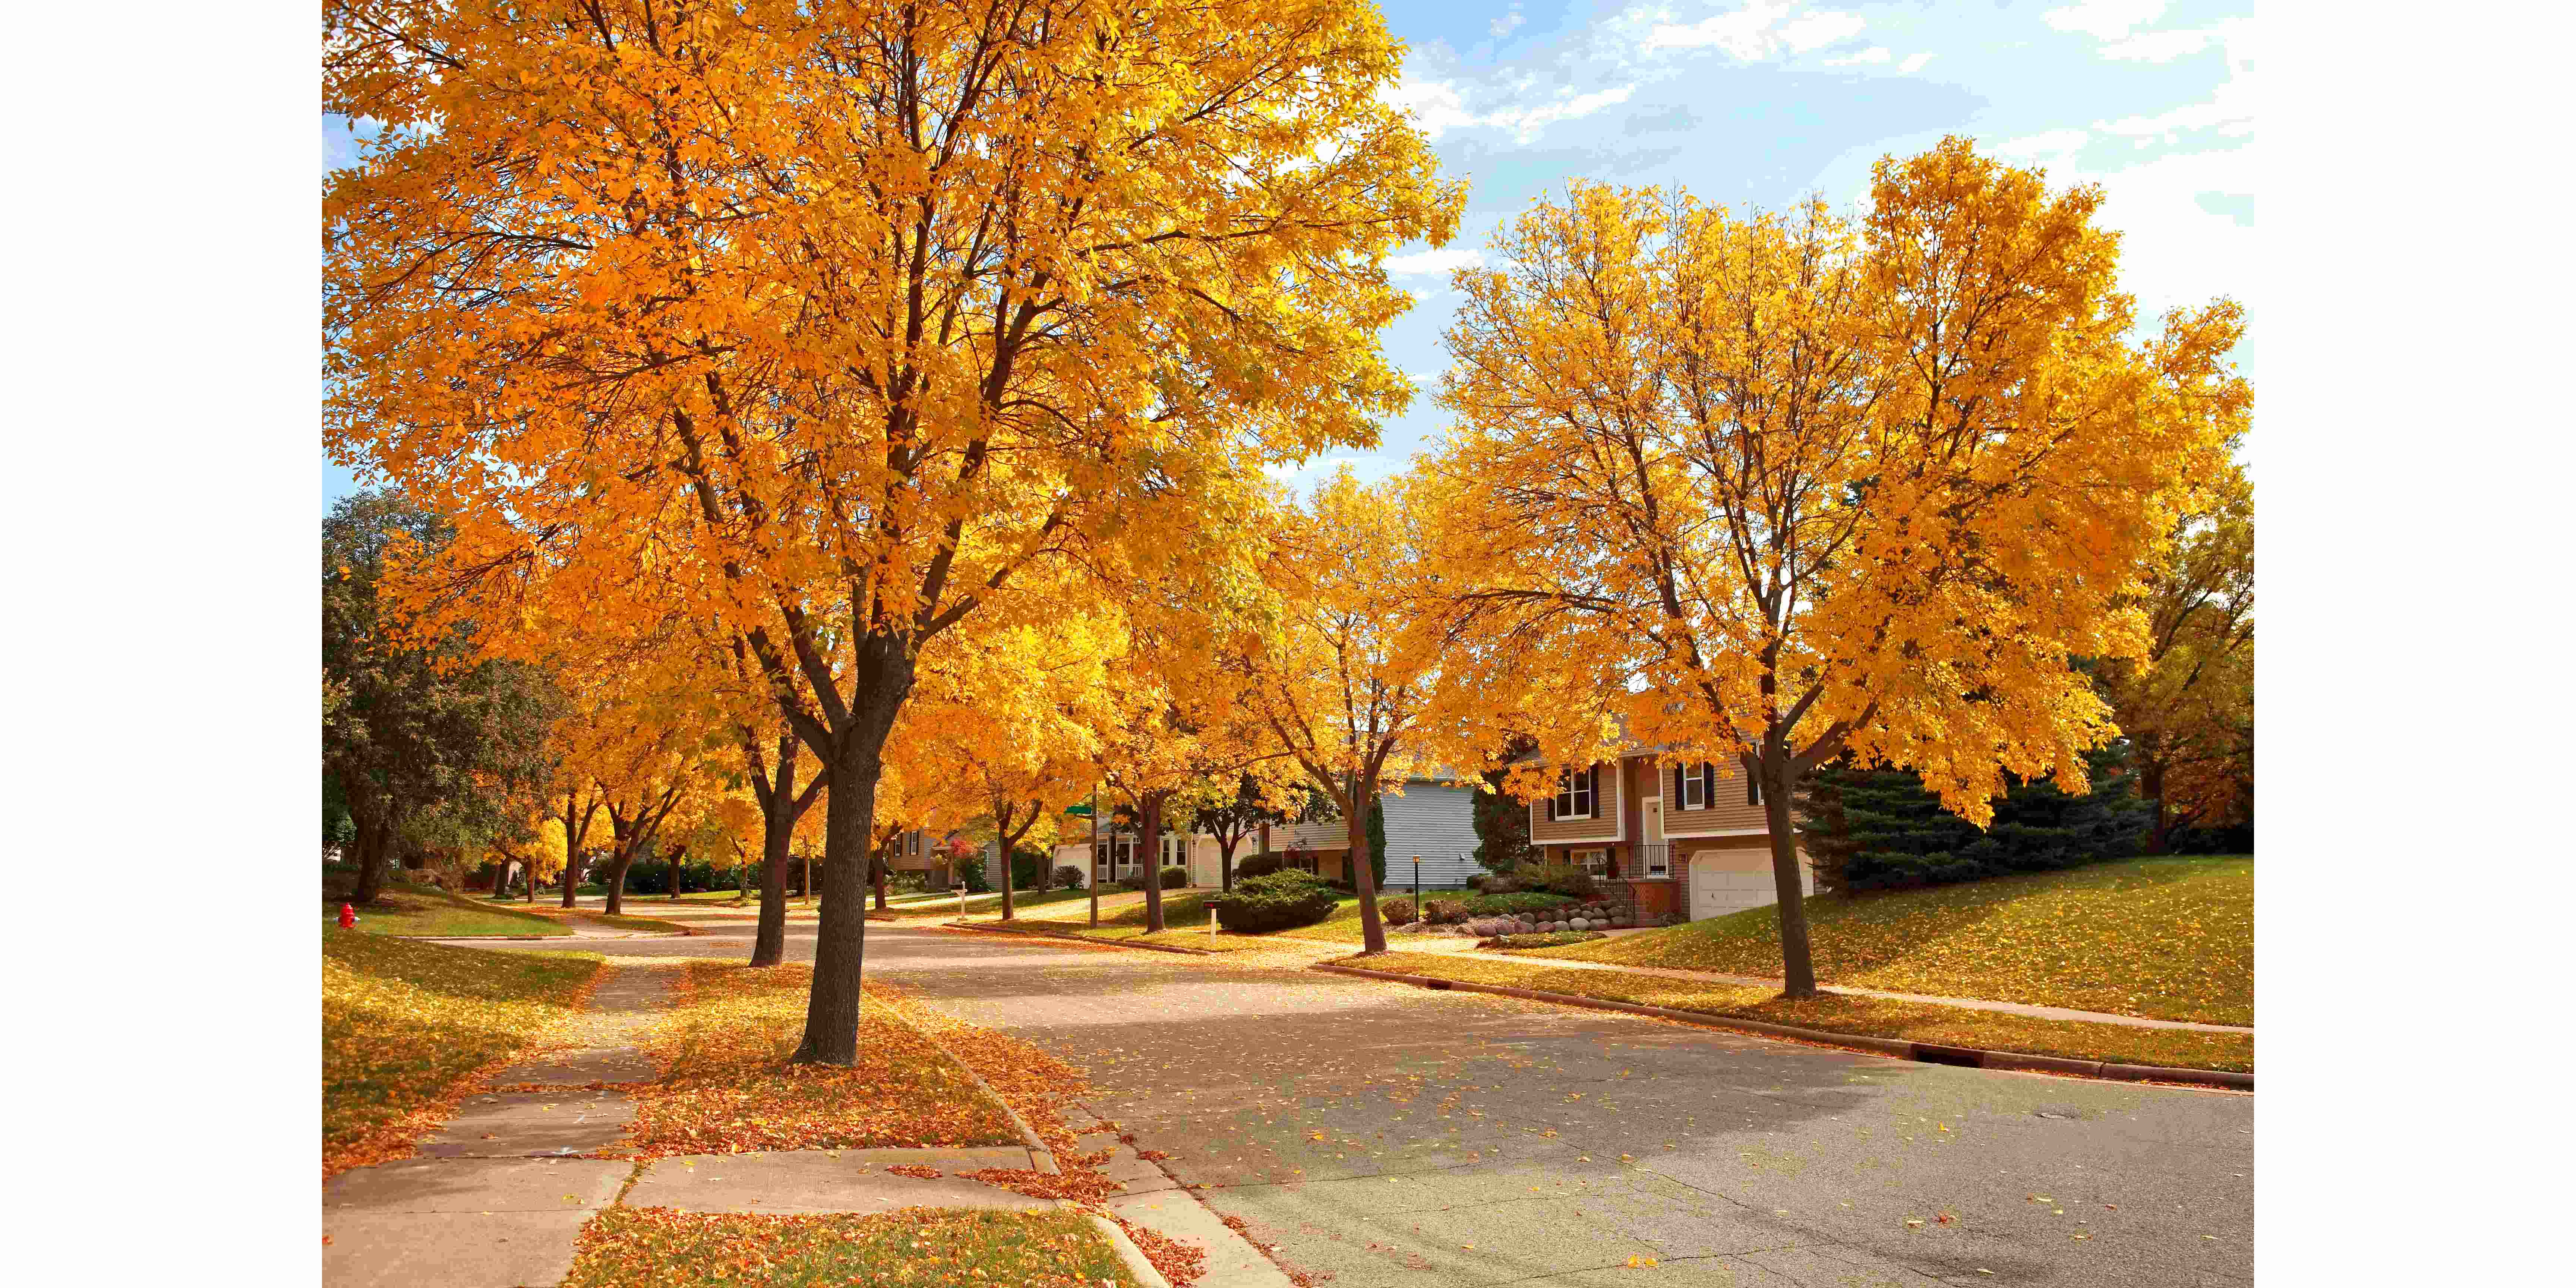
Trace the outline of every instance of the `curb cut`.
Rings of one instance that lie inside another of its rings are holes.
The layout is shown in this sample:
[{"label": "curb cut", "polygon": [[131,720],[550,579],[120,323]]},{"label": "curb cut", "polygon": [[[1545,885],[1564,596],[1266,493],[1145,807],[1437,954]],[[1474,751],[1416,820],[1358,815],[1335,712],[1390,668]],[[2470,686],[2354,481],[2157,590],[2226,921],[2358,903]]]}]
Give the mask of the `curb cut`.
[{"label": "curb cut", "polygon": [[1814,1029],[1732,1017],[1542,991],[1317,963],[1310,970],[1413,985],[1436,991],[1466,991],[1661,1018],[1706,1027],[1729,1029],[1859,1050],[1918,1062],[1997,1070],[2094,1077],[2126,1081],[2183,1083],[2249,1091],[2255,1087],[2251,1073],[2136,1065],[1953,1046]]},{"label": "curb cut", "polygon": [[1037,938],[1051,938],[1118,948],[1128,948],[1195,956],[1221,956],[1225,954],[1209,950],[1093,938],[1076,933],[1016,927],[1006,929],[991,923],[972,923],[950,921],[937,923],[938,928]]}]

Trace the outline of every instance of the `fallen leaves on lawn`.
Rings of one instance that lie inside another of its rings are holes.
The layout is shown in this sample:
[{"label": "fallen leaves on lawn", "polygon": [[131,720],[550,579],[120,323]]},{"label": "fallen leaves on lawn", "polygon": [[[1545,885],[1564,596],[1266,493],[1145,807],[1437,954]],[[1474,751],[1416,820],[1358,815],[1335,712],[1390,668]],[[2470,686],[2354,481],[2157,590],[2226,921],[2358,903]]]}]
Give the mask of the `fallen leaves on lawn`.
[{"label": "fallen leaves on lawn", "polygon": [[1177,1288],[1190,1284],[1204,1271],[1206,1258],[1204,1250],[1178,1241],[1113,1214],[1109,1217],[1124,1231],[1162,1275]]},{"label": "fallen leaves on lawn", "polygon": [[1031,1212],[914,1208],[876,1215],[758,1215],[695,1213],[656,1207],[606,1209],[583,1227],[565,1288],[693,1288],[712,1283],[762,1288],[849,1283],[919,1288],[980,1284],[1033,1288],[1090,1288],[1135,1285],[1115,1247],[1079,1213],[1057,1210]]},{"label": "fallen leaves on lawn", "polygon": [[934,1043],[890,1014],[880,985],[865,986],[858,1064],[843,1067],[788,1063],[802,1033],[811,967],[787,964],[755,971],[738,963],[693,961],[670,1014],[644,1036],[659,1073],[650,1083],[636,1085],[637,1115],[626,1145],[633,1156],[872,1147],[947,1147],[1011,1143],[1018,1140],[1006,1114]]},{"label": "fallen leaves on lawn", "polygon": [[539,1045],[550,1028],[575,1017],[603,974],[597,955],[513,954],[336,932],[326,932],[322,948],[323,1176],[410,1156],[416,1141],[437,1129],[477,1085]]},{"label": "fallen leaves on lawn", "polygon": [[[2246,857],[2140,859],[1923,889],[1808,898],[1815,973],[1821,982],[1905,992],[2023,1002],[2157,1018],[2237,1025],[2253,1025],[2253,860]],[[1776,977],[1782,968],[1775,912],[1764,908],[1600,942],[1538,951],[1536,956]]]}]

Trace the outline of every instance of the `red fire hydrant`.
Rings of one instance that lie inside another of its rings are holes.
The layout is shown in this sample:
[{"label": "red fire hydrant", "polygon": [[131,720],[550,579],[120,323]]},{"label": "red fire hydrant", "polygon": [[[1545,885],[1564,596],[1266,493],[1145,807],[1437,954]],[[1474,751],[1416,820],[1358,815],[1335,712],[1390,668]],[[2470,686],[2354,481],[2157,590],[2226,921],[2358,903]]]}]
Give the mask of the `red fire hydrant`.
[{"label": "red fire hydrant", "polygon": [[352,905],[345,903],[341,907],[337,920],[338,926],[343,929],[353,929],[358,921]]}]

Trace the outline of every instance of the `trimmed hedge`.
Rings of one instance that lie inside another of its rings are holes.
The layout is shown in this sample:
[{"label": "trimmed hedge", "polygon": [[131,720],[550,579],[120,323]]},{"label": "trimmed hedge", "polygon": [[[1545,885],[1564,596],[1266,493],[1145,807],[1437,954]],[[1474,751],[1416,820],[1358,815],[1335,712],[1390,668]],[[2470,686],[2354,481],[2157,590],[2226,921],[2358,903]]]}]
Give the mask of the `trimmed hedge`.
[{"label": "trimmed hedge", "polygon": [[1238,861],[1235,867],[1235,876],[1238,881],[1285,870],[1285,859],[1275,852],[1248,856]]},{"label": "trimmed hedge", "polygon": [[1237,934],[1260,934],[1317,923],[1330,916],[1339,904],[1333,889],[1310,873],[1287,869],[1238,880],[1232,893],[1213,901],[1221,928]]},{"label": "trimmed hedge", "polygon": [[1174,890],[1187,888],[1190,883],[1190,875],[1188,869],[1182,866],[1163,867],[1159,871],[1159,888],[1165,890]]}]

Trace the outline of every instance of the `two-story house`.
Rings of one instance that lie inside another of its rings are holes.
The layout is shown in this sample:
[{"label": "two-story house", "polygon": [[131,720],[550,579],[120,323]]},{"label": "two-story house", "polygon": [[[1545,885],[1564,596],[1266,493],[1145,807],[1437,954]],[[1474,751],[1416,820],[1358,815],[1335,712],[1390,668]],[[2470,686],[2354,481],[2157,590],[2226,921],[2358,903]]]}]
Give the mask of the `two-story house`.
[{"label": "two-story house", "polygon": [[[1639,749],[1576,770],[1560,769],[1553,794],[1530,805],[1530,840],[1548,861],[1571,863],[1591,870],[1599,882],[1623,889],[1642,917],[1672,916],[1692,921],[1776,903],[1768,824],[1757,784],[1738,767],[1731,778],[1710,764],[1673,762],[1650,750]],[[1813,894],[1813,876],[1801,862],[1804,893]]]}]

